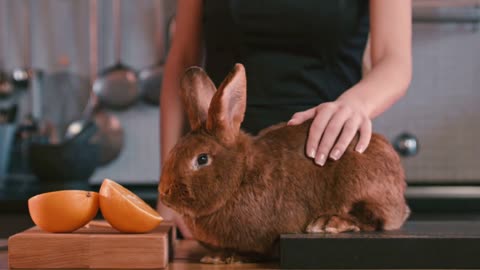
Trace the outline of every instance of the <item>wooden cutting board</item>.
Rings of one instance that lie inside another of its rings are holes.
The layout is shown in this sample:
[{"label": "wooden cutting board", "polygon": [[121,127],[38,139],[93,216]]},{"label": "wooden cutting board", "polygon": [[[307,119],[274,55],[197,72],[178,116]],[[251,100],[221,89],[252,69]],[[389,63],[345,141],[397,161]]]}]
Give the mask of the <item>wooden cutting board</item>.
[{"label": "wooden cutting board", "polygon": [[156,229],[151,232],[143,234],[129,234],[121,233],[110,227],[104,222],[95,222],[96,225],[83,228],[71,233],[49,233],[35,227],[14,235],[8,239],[8,259],[10,268],[133,268],[152,269],[165,268],[173,257],[173,250],[176,237],[174,228],[172,223],[164,222]]}]

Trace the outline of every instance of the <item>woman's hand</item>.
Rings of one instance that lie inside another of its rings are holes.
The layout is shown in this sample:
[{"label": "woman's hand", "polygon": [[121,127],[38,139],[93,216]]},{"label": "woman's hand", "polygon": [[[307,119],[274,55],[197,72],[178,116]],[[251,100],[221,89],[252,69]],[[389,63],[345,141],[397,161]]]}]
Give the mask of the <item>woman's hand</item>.
[{"label": "woman's hand", "polygon": [[411,42],[411,0],[393,0],[389,1],[377,0],[370,0],[370,46],[366,54],[371,63],[371,69],[359,82],[341,95],[336,101],[325,103],[308,110],[294,114],[288,125],[296,125],[313,118],[312,124],[309,131],[306,149],[307,156],[314,158],[316,163],[322,166],[326,163],[327,156],[335,160],[340,158],[358,131],[360,132],[360,138],[354,149],[361,153],[366,149],[371,139],[372,129],[371,120],[385,111],[406,93],[411,80],[412,69]]},{"label": "woman's hand", "polygon": [[315,163],[321,166],[324,165],[328,157],[334,160],[338,160],[343,154],[359,130],[360,138],[354,149],[359,153],[363,153],[368,146],[372,133],[372,123],[363,105],[357,100],[350,98],[344,98],[340,97],[337,101],[324,103],[305,111],[299,112],[294,114],[287,125],[298,125],[309,119],[313,119],[309,132],[306,147],[306,155],[315,159]]}]

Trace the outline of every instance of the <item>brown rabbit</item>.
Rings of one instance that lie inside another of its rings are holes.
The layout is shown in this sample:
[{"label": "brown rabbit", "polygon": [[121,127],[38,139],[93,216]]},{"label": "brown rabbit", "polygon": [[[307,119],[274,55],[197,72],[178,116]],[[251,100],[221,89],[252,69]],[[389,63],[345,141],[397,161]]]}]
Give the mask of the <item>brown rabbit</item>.
[{"label": "brown rabbit", "polygon": [[404,195],[406,185],[400,159],[389,143],[381,135],[374,134],[367,150],[362,154],[353,150],[354,141],[340,160],[327,162],[323,167],[316,166],[313,160],[305,156],[305,143],[311,121],[295,126],[287,126],[283,123],[264,129],[256,138],[240,130],[246,107],[246,78],[244,66],[237,64],[217,90],[205,72],[199,67],[188,68],[182,80],[182,97],[188,113],[191,131],[181,139],[170,153],[163,168],[159,189],[161,201],[181,213],[196,239],[207,246],[217,250],[217,257],[204,257],[203,262],[216,263],[230,263],[240,260],[239,255],[252,255],[273,256],[280,233],[338,233],[348,231],[392,230],[400,228],[410,213]]}]

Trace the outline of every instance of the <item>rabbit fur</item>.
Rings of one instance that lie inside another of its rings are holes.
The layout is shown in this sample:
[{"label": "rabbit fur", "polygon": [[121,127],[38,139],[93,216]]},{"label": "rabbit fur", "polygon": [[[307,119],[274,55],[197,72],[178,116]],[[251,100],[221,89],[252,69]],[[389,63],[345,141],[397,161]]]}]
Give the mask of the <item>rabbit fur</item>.
[{"label": "rabbit fur", "polygon": [[329,160],[323,167],[316,165],[313,160],[305,155],[305,144],[311,121],[295,126],[287,126],[284,122],[262,130],[258,136],[251,136],[240,129],[246,106],[246,73],[242,64],[237,64],[217,90],[207,74],[199,67],[188,68],[181,81],[181,94],[192,130],[180,139],[164,162],[159,189],[160,198],[163,203],[182,214],[186,223],[198,241],[216,252],[214,256],[204,258],[203,262],[224,263],[240,261],[246,258],[276,256],[279,235],[285,233],[337,233],[351,231],[393,230],[400,228],[410,214],[404,195],[406,185],[404,173],[399,157],[386,139],[377,134],[373,134],[369,146],[362,154],[352,149],[358,140],[358,135],[338,161]]}]

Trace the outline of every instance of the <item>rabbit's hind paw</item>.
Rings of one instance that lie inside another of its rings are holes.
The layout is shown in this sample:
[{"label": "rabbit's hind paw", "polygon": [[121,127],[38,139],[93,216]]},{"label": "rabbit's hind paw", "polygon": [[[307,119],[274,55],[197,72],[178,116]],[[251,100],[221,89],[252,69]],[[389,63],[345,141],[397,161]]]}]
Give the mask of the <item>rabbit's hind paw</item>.
[{"label": "rabbit's hind paw", "polygon": [[339,216],[335,215],[325,215],[321,216],[307,226],[306,231],[308,233],[330,233],[334,234],[339,233],[353,231],[360,231],[360,228],[356,225],[354,221],[349,218]]},{"label": "rabbit's hind paw", "polygon": [[201,263],[208,264],[238,264],[245,263],[249,262],[248,258],[235,254],[229,253],[217,253],[213,254],[206,255],[201,259]]}]

